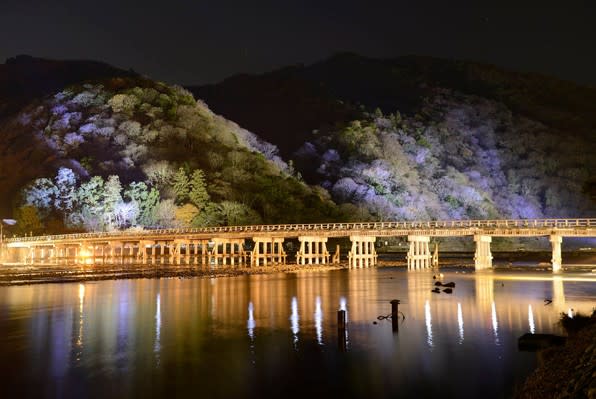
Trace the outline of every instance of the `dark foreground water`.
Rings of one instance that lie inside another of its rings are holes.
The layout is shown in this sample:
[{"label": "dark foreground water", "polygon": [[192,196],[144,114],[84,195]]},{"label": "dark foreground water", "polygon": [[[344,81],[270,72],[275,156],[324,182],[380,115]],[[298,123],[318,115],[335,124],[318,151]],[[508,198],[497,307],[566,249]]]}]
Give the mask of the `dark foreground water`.
[{"label": "dark foreground water", "polygon": [[[0,398],[44,397],[101,398],[193,397],[214,398],[241,397],[417,397],[498,398],[510,396],[513,390],[536,366],[536,354],[518,351],[517,338],[526,332],[561,333],[556,323],[561,312],[576,311],[590,312],[596,304],[596,280],[593,273],[553,275],[548,272],[476,272],[460,269],[443,270],[445,280],[457,283],[453,294],[434,294],[432,272],[408,272],[402,268],[374,268],[370,269],[248,276],[211,279],[147,279],[0,287]],[[390,313],[390,299],[400,299],[405,319],[394,333],[390,322],[376,317]],[[342,352],[337,327],[337,309],[347,309],[346,352]]]}]

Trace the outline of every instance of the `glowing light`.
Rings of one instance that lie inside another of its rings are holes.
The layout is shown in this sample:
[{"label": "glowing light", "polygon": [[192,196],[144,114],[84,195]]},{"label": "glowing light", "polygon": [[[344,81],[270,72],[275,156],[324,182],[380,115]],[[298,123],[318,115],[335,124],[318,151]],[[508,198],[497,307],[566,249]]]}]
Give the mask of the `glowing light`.
[{"label": "glowing light", "polygon": [[528,311],[528,318],[530,331],[533,335],[535,332],[535,326],[533,313],[531,304],[530,306],[529,304]]},{"label": "glowing light", "polygon": [[290,319],[291,323],[291,329],[293,334],[294,340],[294,344],[297,344],[298,341],[299,325],[298,302],[296,297],[292,297],[291,308],[291,315]]},{"label": "glowing light", "polygon": [[432,319],[431,314],[430,305],[428,300],[426,300],[425,305],[425,321],[427,333],[427,342],[430,348],[434,347],[433,346],[432,324]]},{"label": "glowing light", "polygon": [[463,314],[462,310],[461,303],[458,303],[457,310],[457,316],[459,331],[459,344],[463,343],[464,337],[464,327]]},{"label": "glowing light", "polygon": [[495,303],[493,300],[491,307],[491,316],[493,329],[495,337],[495,344],[499,346],[498,331],[498,323]]},{"label": "glowing light", "polygon": [[83,337],[84,315],[84,304],[85,288],[84,284],[79,284],[78,296],[79,298],[79,325],[76,345],[79,349],[76,356],[76,361],[80,360],[81,352],[82,354],[83,341]]},{"label": "glowing light", "polygon": [[346,313],[346,323],[348,320],[348,315],[347,304],[347,300],[344,296],[340,297],[340,305],[339,310],[344,310]]},{"label": "glowing light", "polygon": [[156,355],[156,362],[159,366],[160,360],[159,354],[160,350],[160,346],[161,324],[161,306],[160,295],[161,294],[157,293],[156,300],[155,326],[155,337],[154,352]]},{"label": "glowing light", "polygon": [[321,299],[318,295],[316,298],[315,311],[314,315],[315,319],[315,324],[317,339],[317,341],[319,345],[323,345],[323,341],[322,337],[323,329],[322,325],[323,321],[323,314],[321,304]]},{"label": "glowing light", "polygon": [[256,323],[254,319],[254,307],[252,302],[249,302],[248,307],[248,319],[247,324],[248,334],[252,341],[253,338],[254,340],[254,331],[256,324]]},{"label": "glowing light", "polygon": [[567,313],[569,318],[573,318],[574,317],[574,313],[572,308],[569,308]]}]

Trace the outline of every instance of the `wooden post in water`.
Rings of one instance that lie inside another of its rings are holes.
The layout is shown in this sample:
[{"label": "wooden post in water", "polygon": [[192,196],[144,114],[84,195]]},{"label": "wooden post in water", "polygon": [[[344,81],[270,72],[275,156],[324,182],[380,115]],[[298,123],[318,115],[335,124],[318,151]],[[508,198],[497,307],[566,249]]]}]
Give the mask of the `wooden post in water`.
[{"label": "wooden post in water", "polygon": [[347,348],[346,337],[346,310],[339,310],[338,313],[338,348],[340,352],[345,352]]},{"label": "wooden post in water", "polygon": [[392,327],[392,331],[395,333],[399,332],[398,317],[399,312],[398,307],[399,303],[400,305],[400,300],[395,299],[390,301],[391,305],[391,309]]}]

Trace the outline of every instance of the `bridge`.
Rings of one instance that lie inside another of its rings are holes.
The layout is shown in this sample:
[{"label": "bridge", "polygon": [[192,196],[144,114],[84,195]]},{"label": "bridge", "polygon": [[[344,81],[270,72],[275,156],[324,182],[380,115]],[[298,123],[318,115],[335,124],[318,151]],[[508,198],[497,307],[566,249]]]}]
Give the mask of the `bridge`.
[{"label": "bridge", "polygon": [[[327,249],[328,238],[349,238],[352,248],[347,252],[348,265],[354,268],[369,267],[377,264],[376,239],[380,237],[407,237],[409,244],[407,262],[409,270],[427,269],[434,265],[437,255],[432,255],[429,247],[430,237],[472,237],[476,246],[474,258],[476,270],[492,268],[492,257],[490,246],[493,237],[526,237],[549,236],[552,248],[552,271],[557,272],[562,269],[561,245],[564,237],[596,237],[596,219],[592,218],[576,219],[469,220],[293,224],[262,225],[167,229],[133,229],[118,231],[11,238],[4,240],[2,250],[2,261],[25,264],[40,263],[65,263],[106,264],[114,262],[136,264],[207,265],[243,265],[253,267],[287,263],[288,259],[283,244],[286,239],[298,239],[300,247],[296,254],[297,265],[339,263],[342,255],[338,244],[333,255]],[[251,250],[247,244],[247,239],[252,241]]]}]

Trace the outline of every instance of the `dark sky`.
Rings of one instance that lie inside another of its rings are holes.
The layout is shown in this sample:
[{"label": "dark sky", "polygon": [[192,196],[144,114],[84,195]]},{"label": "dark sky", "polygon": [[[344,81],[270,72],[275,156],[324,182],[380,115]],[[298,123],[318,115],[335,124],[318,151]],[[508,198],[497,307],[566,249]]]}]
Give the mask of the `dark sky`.
[{"label": "dark sky", "polygon": [[70,0],[0,0],[0,60],[19,54],[62,59],[96,59],[127,69],[132,68],[151,77],[172,83],[198,84],[218,81],[233,74],[263,72],[287,65],[300,63],[309,64],[341,51],[350,51],[373,57],[390,57],[413,54],[488,62],[518,70],[540,72],[596,86],[596,1],[538,1],[528,0],[483,2],[397,0],[390,1],[282,0],[271,1],[227,0],[210,1],[152,0],[141,1],[109,0],[100,1]]}]

